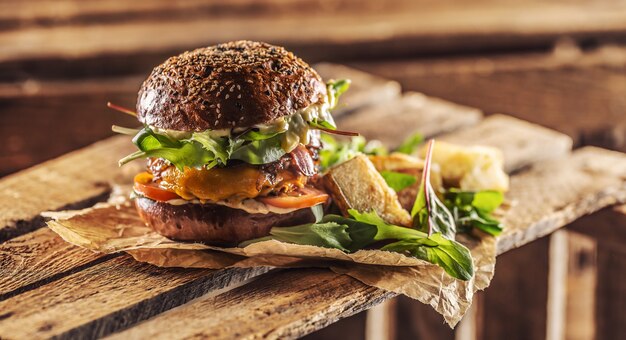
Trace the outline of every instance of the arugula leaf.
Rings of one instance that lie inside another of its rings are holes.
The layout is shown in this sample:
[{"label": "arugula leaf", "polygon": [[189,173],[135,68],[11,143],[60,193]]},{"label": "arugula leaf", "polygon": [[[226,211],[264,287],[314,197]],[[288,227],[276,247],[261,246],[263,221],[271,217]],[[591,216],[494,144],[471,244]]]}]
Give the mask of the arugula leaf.
[{"label": "arugula leaf", "polygon": [[257,140],[241,146],[233,150],[229,157],[232,159],[238,159],[250,164],[267,164],[278,160],[287,152],[281,147],[282,136],[277,136],[263,140]]},{"label": "arugula leaf", "polygon": [[[473,261],[470,251],[463,245],[455,241],[447,239],[440,233],[435,233],[426,239],[416,240],[403,240],[386,245],[380,249],[385,250],[399,252],[407,252],[413,256],[438,265],[444,269],[450,276],[463,280],[470,280],[474,274]],[[436,245],[431,245],[425,241],[433,242]]]},{"label": "arugula leaf", "polygon": [[339,141],[328,135],[322,133],[321,138],[324,147],[320,151],[319,155],[321,169],[325,170],[333,166],[344,162],[354,157],[360,153],[364,153],[370,155],[382,155],[387,154],[387,150],[379,141],[367,141],[364,137],[360,136],[353,137],[346,141]]},{"label": "arugula leaf", "polygon": [[425,233],[414,229],[388,224],[374,212],[361,213],[355,210],[349,210],[350,218],[337,215],[326,215],[319,222],[290,227],[275,227],[271,229],[270,236],[247,241],[240,244],[241,248],[253,243],[272,239],[284,242],[305,245],[309,245],[339,249],[345,252],[353,252],[379,241],[388,240],[395,240],[396,242],[384,246],[382,250],[405,253],[443,267],[447,273],[453,277],[463,280],[469,280],[473,274],[473,262],[469,250],[458,242],[449,240],[439,233],[429,236]]},{"label": "arugula leaf", "polygon": [[360,222],[353,219],[337,215],[327,215],[322,220],[322,222],[333,222],[348,226],[347,230],[352,241],[351,245],[347,248],[352,252],[362,249],[376,241],[375,238],[378,232],[378,227],[375,225]]},{"label": "arugula leaf", "polygon": [[304,245],[310,245],[328,248],[335,248],[343,251],[347,251],[352,242],[350,236],[346,230],[349,226],[331,222],[315,223],[307,224],[291,227],[273,227],[270,231],[270,237],[266,237],[259,239],[252,240],[241,243],[240,246],[244,247],[252,243],[273,239],[283,242]]},{"label": "arugula leaf", "polygon": [[397,192],[402,190],[412,185],[416,182],[416,178],[410,175],[398,172],[390,171],[381,171],[380,173],[390,188]]},{"label": "arugula leaf", "polygon": [[394,151],[402,153],[411,155],[414,154],[417,149],[422,143],[424,140],[423,136],[419,133],[414,133],[414,134],[405,139],[398,148]]},{"label": "arugula leaf", "polygon": [[467,230],[473,228],[481,230],[491,235],[497,236],[502,232],[503,226],[499,221],[492,217],[491,213],[501,205],[504,198],[502,193],[497,191],[481,191],[477,192],[463,191],[456,189],[451,189],[444,193],[444,198],[446,206],[451,210],[458,228],[462,230]]},{"label": "arugula leaf", "polygon": [[430,170],[431,166],[432,152],[434,145],[434,140],[431,140],[429,143],[421,181],[417,196],[411,211],[411,215],[413,218],[413,224],[417,229],[428,232],[429,235],[439,232],[450,239],[454,239],[456,232],[456,224],[453,216],[446,206],[438,198],[430,182]]}]

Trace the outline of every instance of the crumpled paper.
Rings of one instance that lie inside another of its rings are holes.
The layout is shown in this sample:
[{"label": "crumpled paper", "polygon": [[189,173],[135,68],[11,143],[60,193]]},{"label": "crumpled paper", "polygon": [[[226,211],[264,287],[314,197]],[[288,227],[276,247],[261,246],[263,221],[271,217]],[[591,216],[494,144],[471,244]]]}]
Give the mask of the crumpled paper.
[{"label": "crumpled paper", "polygon": [[470,307],[474,293],[487,287],[493,276],[496,258],[496,243],[494,237],[484,237],[479,240],[461,234],[456,239],[471,250],[475,267],[475,277],[468,281],[463,281],[452,278],[441,268],[428,262],[398,253],[378,250],[362,250],[349,254],[336,249],[290,244],[272,240],[255,243],[242,248],[223,248],[197,243],[185,243],[170,240],[153,231],[142,222],[130,200],[118,196],[107,203],[100,203],[91,208],[76,211],[48,212],[43,215],[53,219],[47,222],[48,226],[68,242],[81,247],[104,253],[125,251],[139,261],[163,267],[177,267],[218,269],[234,267],[244,268],[261,266],[282,267],[325,266],[338,273],[349,275],[366,284],[385,290],[405,295],[430,305],[442,315],[450,327],[454,327]]}]

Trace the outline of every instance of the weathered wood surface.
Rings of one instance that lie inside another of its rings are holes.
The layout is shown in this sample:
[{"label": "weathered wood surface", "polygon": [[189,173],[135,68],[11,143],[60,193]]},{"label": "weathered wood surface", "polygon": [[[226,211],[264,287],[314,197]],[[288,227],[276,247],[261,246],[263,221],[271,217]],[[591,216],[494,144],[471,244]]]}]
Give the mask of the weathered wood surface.
[{"label": "weathered wood surface", "polygon": [[507,227],[498,239],[498,252],[501,253],[520,246],[550,233],[560,227],[573,221],[582,216],[614,204],[626,202],[626,156],[622,153],[591,147],[577,149],[570,157],[538,164],[530,170],[511,178],[510,191],[506,197],[514,203],[513,208],[516,213],[507,214],[502,221]]},{"label": "weathered wood surface", "polygon": [[480,124],[446,135],[441,136],[441,140],[462,145],[485,145],[498,148],[504,153],[504,167],[507,172],[518,170],[530,164],[564,156],[572,149],[572,139],[561,133],[505,115],[493,115],[483,120]]},{"label": "weathered wood surface", "polygon": [[32,289],[36,285],[41,285],[58,277],[81,270],[85,266],[91,266],[110,257],[71,245],[63,240],[47,228],[43,228],[0,244],[0,301],[26,290]]},{"label": "weathered wood surface", "polygon": [[422,93],[405,93],[400,99],[392,102],[382,102],[377,105],[357,111],[350,115],[339,118],[337,122],[341,129],[357,131],[367,138],[375,138],[392,147],[400,144],[402,140],[411,134],[418,132],[426,137],[431,137],[435,135],[475,124],[480,120],[482,113],[478,110],[420,94]]},{"label": "weathered wood surface", "polygon": [[214,290],[244,281],[268,270],[262,267],[251,269],[218,270],[164,269],[136,262],[127,254],[88,268],[50,283],[0,302],[0,326],[2,337],[17,338],[46,338],[54,336],[69,338],[93,338],[102,336],[126,327]]},{"label": "weathered wood surface", "polygon": [[[79,7],[75,1],[64,1],[66,8],[55,6],[56,15],[44,14],[51,2],[42,2],[40,10],[26,16],[22,2],[10,2],[5,5],[11,17],[4,16],[2,24],[8,29],[0,31],[0,45],[5,47],[0,54],[0,61],[11,62],[26,59],[87,59],[104,55],[125,55],[153,53],[166,53],[216,42],[243,38],[273,41],[292,45],[319,57],[333,56],[356,57],[386,56],[390,54],[459,50],[480,47],[546,46],[560,36],[565,35],[577,38],[600,38],[608,34],[621,35],[625,32],[626,5],[622,2],[600,2],[584,5],[563,1],[513,3],[498,1],[477,1],[470,5],[461,1],[447,1],[440,3],[425,1],[360,2],[346,1],[335,3],[329,0],[320,2],[266,1],[259,4],[246,1],[230,4],[226,1],[208,4],[191,3],[186,5],[152,1],[146,5],[121,6],[117,1],[110,5],[96,5],[92,2]],[[144,39],[157,35],[160,39]],[[250,15],[256,11],[263,15]]]},{"label": "weathered wood surface", "polygon": [[42,164],[16,174],[8,176],[0,180],[1,201],[0,206],[0,241],[31,231],[44,225],[43,220],[39,214],[43,211],[82,207],[92,205],[95,200],[105,199],[110,189],[109,182],[122,174],[116,164],[120,156],[132,152],[132,147],[127,136],[118,136],[96,143],[90,147],[73,152],[62,157]]},{"label": "weathered wood surface", "polygon": [[604,45],[597,48],[585,49],[566,41],[557,45],[553,51],[508,53],[475,56],[401,60],[392,62],[382,61],[353,63],[353,66],[384,77],[398,80],[406,91],[416,91],[483,110],[486,114],[499,113],[510,115],[566,133],[574,139],[575,145],[594,145],[626,151],[626,114],[626,104],[622,99],[626,89],[626,48],[622,45]]},{"label": "weathered wood surface", "polygon": [[[511,199],[519,199],[503,219],[508,229],[497,239],[500,253],[519,247],[562,226],[583,215],[593,212],[618,201],[626,202],[626,171],[620,171],[626,169],[626,155],[595,148],[583,148],[569,156],[553,162],[541,163],[524,173],[512,177]],[[154,318],[120,334],[120,338],[148,332],[151,336],[172,331],[170,325],[185,320],[185,330],[176,328],[178,337],[197,336],[208,337],[231,334],[235,329],[239,337],[255,338],[276,332],[277,336],[297,337],[318,329],[320,325],[306,318],[296,320],[290,319],[289,315],[307,315],[312,306],[302,303],[300,297],[279,299],[284,290],[289,291],[286,285],[277,285],[268,279],[272,274],[255,281],[253,285],[246,285],[232,292],[223,301],[219,295],[215,302],[224,310],[237,310],[237,315],[226,315],[222,318],[217,317],[220,322],[215,323],[215,313],[202,313],[208,306],[202,301],[193,301],[177,309]],[[356,285],[344,290],[345,276],[335,274],[328,284],[334,286],[330,291],[338,292],[334,299],[350,302],[347,309],[337,308],[333,301],[321,299],[315,303],[323,308],[325,317],[334,320],[351,315],[359,310],[358,305],[371,306],[371,299],[378,300],[380,291],[364,285]],[[242,320],[251,315],[264,315],[263,305],[247,302],[248,296],[254,296],[260,290],[274,299],[271,318],[252,327],[240,327]],[[315,273],[302,272],[299,279],[312,284],[318,280]],[[605,168],[609,161],[615,169]],[[309,294],[316,294],[314,287]],[[531,188],[545,188],[536,191]],[[394,296],[389,294],[384,297]]]},{"label": "weathered wood surface", "polygon": [[[114,339],[124,339],[140,337],[146,337],[162,339],[191,337],[218,338],[295,338],[328,325],[342,317],[370,308],[393,294],[363,284],[345,275],[338,275],[327,269],[293,269],[279,272],[269,276],[262,276],[246,285],[214,297],[199,299],[187,306],[164,313],[145,323],[110,337]],[[168,324],[168,327],[155,326]]]}]

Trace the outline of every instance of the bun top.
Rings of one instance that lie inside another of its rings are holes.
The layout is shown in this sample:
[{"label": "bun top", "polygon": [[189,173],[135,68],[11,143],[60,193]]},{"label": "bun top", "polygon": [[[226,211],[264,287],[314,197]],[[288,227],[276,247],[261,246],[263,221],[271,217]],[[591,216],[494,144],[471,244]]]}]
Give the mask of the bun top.
[{"label": "bun top", "polygon": [[265,43],[248,41],[236,41],[198,49],[172,57],[156,67],[142,85],[138,94],[137,109],[139,121],[145,124],[164,129],[183,131],[199,131],[251,126],[270,122],[280,117],[289,115],[312,104],[325,101],[326,95],[326,87],[321,78],[308,64],[283,48]]}]

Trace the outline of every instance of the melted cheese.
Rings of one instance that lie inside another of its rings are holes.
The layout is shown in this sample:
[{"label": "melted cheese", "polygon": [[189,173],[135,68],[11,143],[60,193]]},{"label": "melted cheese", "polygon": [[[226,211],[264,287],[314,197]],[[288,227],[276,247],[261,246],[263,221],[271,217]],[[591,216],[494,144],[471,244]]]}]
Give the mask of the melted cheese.
[{"label": "melted cheese", "polygon": [[235,166],[222,168],[203,169],[187,168],[181,172],[173,167],[169,168],[162,173],[159,185],[163,188],[174,192],[186,200],[200,199],[215,202],[226,200],[241,200],[255,197],[271,192],[289,191],[299,187],[303,187],[307,180],[306,176],[296,174],[287,170],[281,170],[273,177],[253,166],[243,164]]}]

